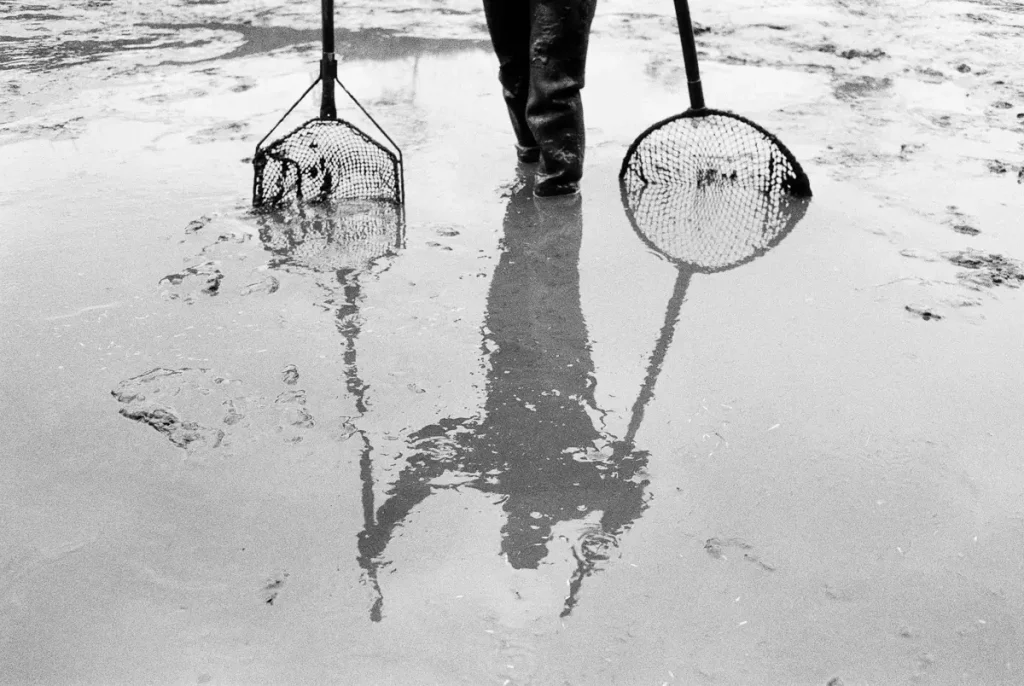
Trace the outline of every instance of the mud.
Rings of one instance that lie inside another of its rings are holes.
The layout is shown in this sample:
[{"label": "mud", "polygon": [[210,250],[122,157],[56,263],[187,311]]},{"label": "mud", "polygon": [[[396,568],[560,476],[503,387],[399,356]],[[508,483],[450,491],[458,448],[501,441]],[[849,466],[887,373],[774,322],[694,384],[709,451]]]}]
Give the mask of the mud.
[{"label": "mud", "polygon": [[[148,425],[165,436],[172,444],[190,452],[234,447],[239,441],[246,442],[255,434],[272,433],[288,443],[300,443],[305,435],[304,430],[314,427],[316,420],[307,407],[306,391],[300,389],[283,391],[273,398],[248,392],[243,381],[198,368],[165,369],[159,368],[121,382],[111,393],[122,406],[119,411],[122,416]],[[291,387],[298,383],[298,374],[294,367],[288,367],[282,374],[281,383]]]},{"label": "mud", "polygon": [[925,307],[916,305],[908,305],[904,308],[910,313],[917,316],[926,321],[939,320],[943,319],[943,316]]},{"label": "mud", "polygon": [[166,436],[175,446],[188,450],[197,443],[205,447],[214,448],[219,447],[225,435],[222,430],[201,425],[193,421],[184,421],[175,409],[156,400],[178,395],[176,390],[168,391],[168,386],[174,387],[182,383],[189,377],[204,373],[205,370],[186,369],[177,370],[155,369],[121,383],[111,394],[124,406],[119,411],[124,417],[144,423]]},{"label": "mud", "polygon": [[194,303],[197,298],[204,296],[216,296],[219,292],[224,276],[216,262],[205,262],[196,266],[187,268],[183,271],[168,275],[160,279],[159,284],[166,287],[161,293],[167,298],[173,300],[180,299],[189,304]]},{"label": "mud", "polygon": [[969,270],[958,273],[957,277],[963,283],[973,289],[994,288],[1000,286],[1012,288],[1019,288],[1024,280],[1024,263],[1018,260],[1007,258],[999,254],[987,254],[968,249],[969,250],[945,254],[944,257],[952,264]]},{"label": "mud", "polygon": [[[693,684],[1023,683],[1021,403],[1022,155],[1024,16],[1013,3],[802,2],[771,7],[740,0],[694,8],[708,105],[734,110],[778,134],[809,172],[816,196],[789,237],[761,259],[678,290],[679,270],[639,242],[622,208],[616,176],[626,146],[651,123],[686,108],[686,86],[670,2],[601,0],[585,92],[589,154],[579,207],[553,211],[527,197],[530,169],[518,167],[477,0],[347,2],[337,15],[341,78],[405,148],[408,203],[400,215],[357,205],[333,215],[260,216],[249,211],[253,146],[315,77],[319,19],[306,2],[74,0],[44,7],[18,2],[0,5],[0,296],[4,467],[0,500],[0,683]],[[286,125],[316,115],[314,97]]]},{"label": "mud", "polygon": [[287,365],[282,371],[282,380],[289,385],[294,385],[298,382],[299,374],[297,367],[294,365]]}]

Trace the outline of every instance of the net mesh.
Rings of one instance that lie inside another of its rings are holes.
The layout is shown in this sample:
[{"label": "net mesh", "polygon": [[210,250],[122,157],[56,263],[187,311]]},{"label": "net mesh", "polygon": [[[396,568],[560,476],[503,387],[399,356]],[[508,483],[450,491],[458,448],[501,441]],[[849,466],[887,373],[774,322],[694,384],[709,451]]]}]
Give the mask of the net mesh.
[{"label": "net mesh", "polygon": [[727,181],[745,187],[771,193],[781,191],[801,196],[810,196],[809,182],[800,165],[786,147],[774,136],[758,125],[736,114],[706,109],[697,112],[691,111],[672,117],[653,126],[638,138],[628,152],[620,176],[629,184],[666,184],[678,186],[693,185],[700,186]]},{"label": "net mesh", "polygon": [[307,122],[296,130],[256,152],[253,161],[255,171],[253,197],[254,206],[279,206],[287,204],[359,199],[368,200],[388,200],[400,205],[403,200],[400,162],[395,154],[348,122],[334,119],[316,119]]},{"label": "net mesh", "polygon": [[804,213],[810,192],[808,180],[792,154],[773,136],[756,125],[734,114],[705,110],[700,114],[686,113],[657,124],[639,137],[627,155],[620,175],[624,202],[634,227],[646,243],[674,261],[685,263],[697,271],[712,272],[734,267],[761,255],[787,234]]},{"label": "net mesh", "polygon": [[326,205],[300,207],[286,211],[268,212],[259,215],[260,237],[266,248],[275,255],[275,266],[288,265],[319,272],[356,271],[366,269],[383,257],[393,255],[401,247],[404,236],[404,217],[401,207],[389,201],[350,200]]}]

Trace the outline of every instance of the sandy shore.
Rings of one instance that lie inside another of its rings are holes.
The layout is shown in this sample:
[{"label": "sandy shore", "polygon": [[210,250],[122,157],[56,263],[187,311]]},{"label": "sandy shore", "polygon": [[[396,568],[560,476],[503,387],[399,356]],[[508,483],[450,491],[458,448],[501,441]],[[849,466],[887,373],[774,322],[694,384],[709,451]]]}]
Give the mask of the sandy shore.
[{"label": "sandy shore", "polygon": [[[0,434],[6,478],[0,479],[0,683],[694,684],[1018,684],[1024,682],[1024,523],[1022,315],[1024,182],[1024,15],[1011,3],[800,3],[776,10],[740,0],[695,9],[708,104],[740,112],[778,134],[808,169],[816,195],[796,230],[766,256],[728,273],[694,276],[629,461],[614,460],[664,319],[678,271],[638,241],[624,215],[615,174],[627,145],[649,124],[687,106],[670,3],[606,1],[599,5],[585,95],[590,149],[579,217],[559,220],[525,203],[481,16],[474,1],[349,3],[338,32],[343,79],[405,148],[408,201],[402,236],[350,263],[328,244],[301,251],[249,210],[252,147],[310,82],[317,57],[317,19],[304,2],[159,3],[119,0],[0,8],[0,348]],[[544,340],[532,358],[515,343]]]}]

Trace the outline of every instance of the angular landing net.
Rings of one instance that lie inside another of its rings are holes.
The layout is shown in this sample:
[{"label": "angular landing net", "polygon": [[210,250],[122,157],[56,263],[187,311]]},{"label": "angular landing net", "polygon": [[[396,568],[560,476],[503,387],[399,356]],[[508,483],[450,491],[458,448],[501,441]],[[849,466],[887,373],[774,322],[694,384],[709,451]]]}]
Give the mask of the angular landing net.
[{"label": "angular landing net", "polygon": [[[399,206],[404,203],[403,159],[401,149],[339,79],[334,34],[334,0],[321,0],[323,50],[318,77],[257,145],[254,158],[253,206],[260,209],[358,199],[364,200],[389,201]],[[263,145],[313,88],[322,83],[320,117],[307,122],[275,142]],[[335,85],[339,86],[393,149],[387,147],[349,122],[338,119],[335,98]]]},{"label": "angular landing net", "polygon": [[398,157],[347,121],[314,119],[272,144],[257,151],[253,161],[255,172],[253,194],[255,206],[277,206],[289,203],[312,203],[342,200],[387,200],[399,205],[402,201],[401,171]]}]

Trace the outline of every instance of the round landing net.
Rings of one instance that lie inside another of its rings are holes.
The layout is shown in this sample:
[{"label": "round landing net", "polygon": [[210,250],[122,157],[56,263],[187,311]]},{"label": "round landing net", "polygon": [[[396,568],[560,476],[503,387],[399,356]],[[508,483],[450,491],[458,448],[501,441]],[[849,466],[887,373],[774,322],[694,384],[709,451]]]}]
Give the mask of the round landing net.
[{"label": "round landing net", "polygon": [[659,122],[640,135],[627,152],[619,177],[630,187],[653,184],[701,187],[723,182],[771,194],[782,193],[803,197],[811,196],[809,180],[792,153],[773,135],[755,123],[735,114],[711,109],[691,110]]},{"label": "round landing net", "polygon": [[384,201],[350,200],[318,206],[303,206],[293,210],[263,213],[259,215],[260,237],[266,248],[276,256],[276,265],[290,265],[318,272],[360,271],[370,267],[381,258],[394,255],[402,246],[404,238],[404,214],[400,205]]},{"label": "round landing net", "polygon": [[403,201],[400,159],[395,154],[348,122],[335,119],[314,119],[289,134],[256,152],[253,160],[254,170],[253,204],[257,207],[276,207],[288,204],[310,203],[356,199],[390,201],[399,206]]},{"label": "round landing net", "polygon": [[788,233],[804,213],[810,192],[809,182],[800,165],[782,143],[763,128],[737,115],[707,109],[683,113],[652,126],[634,142],[625,158],[620,176],[624,204],[633,227],[648,245],[676,262],[682,262],[701,272],[713,272],[737,266],[764,253]]}]

